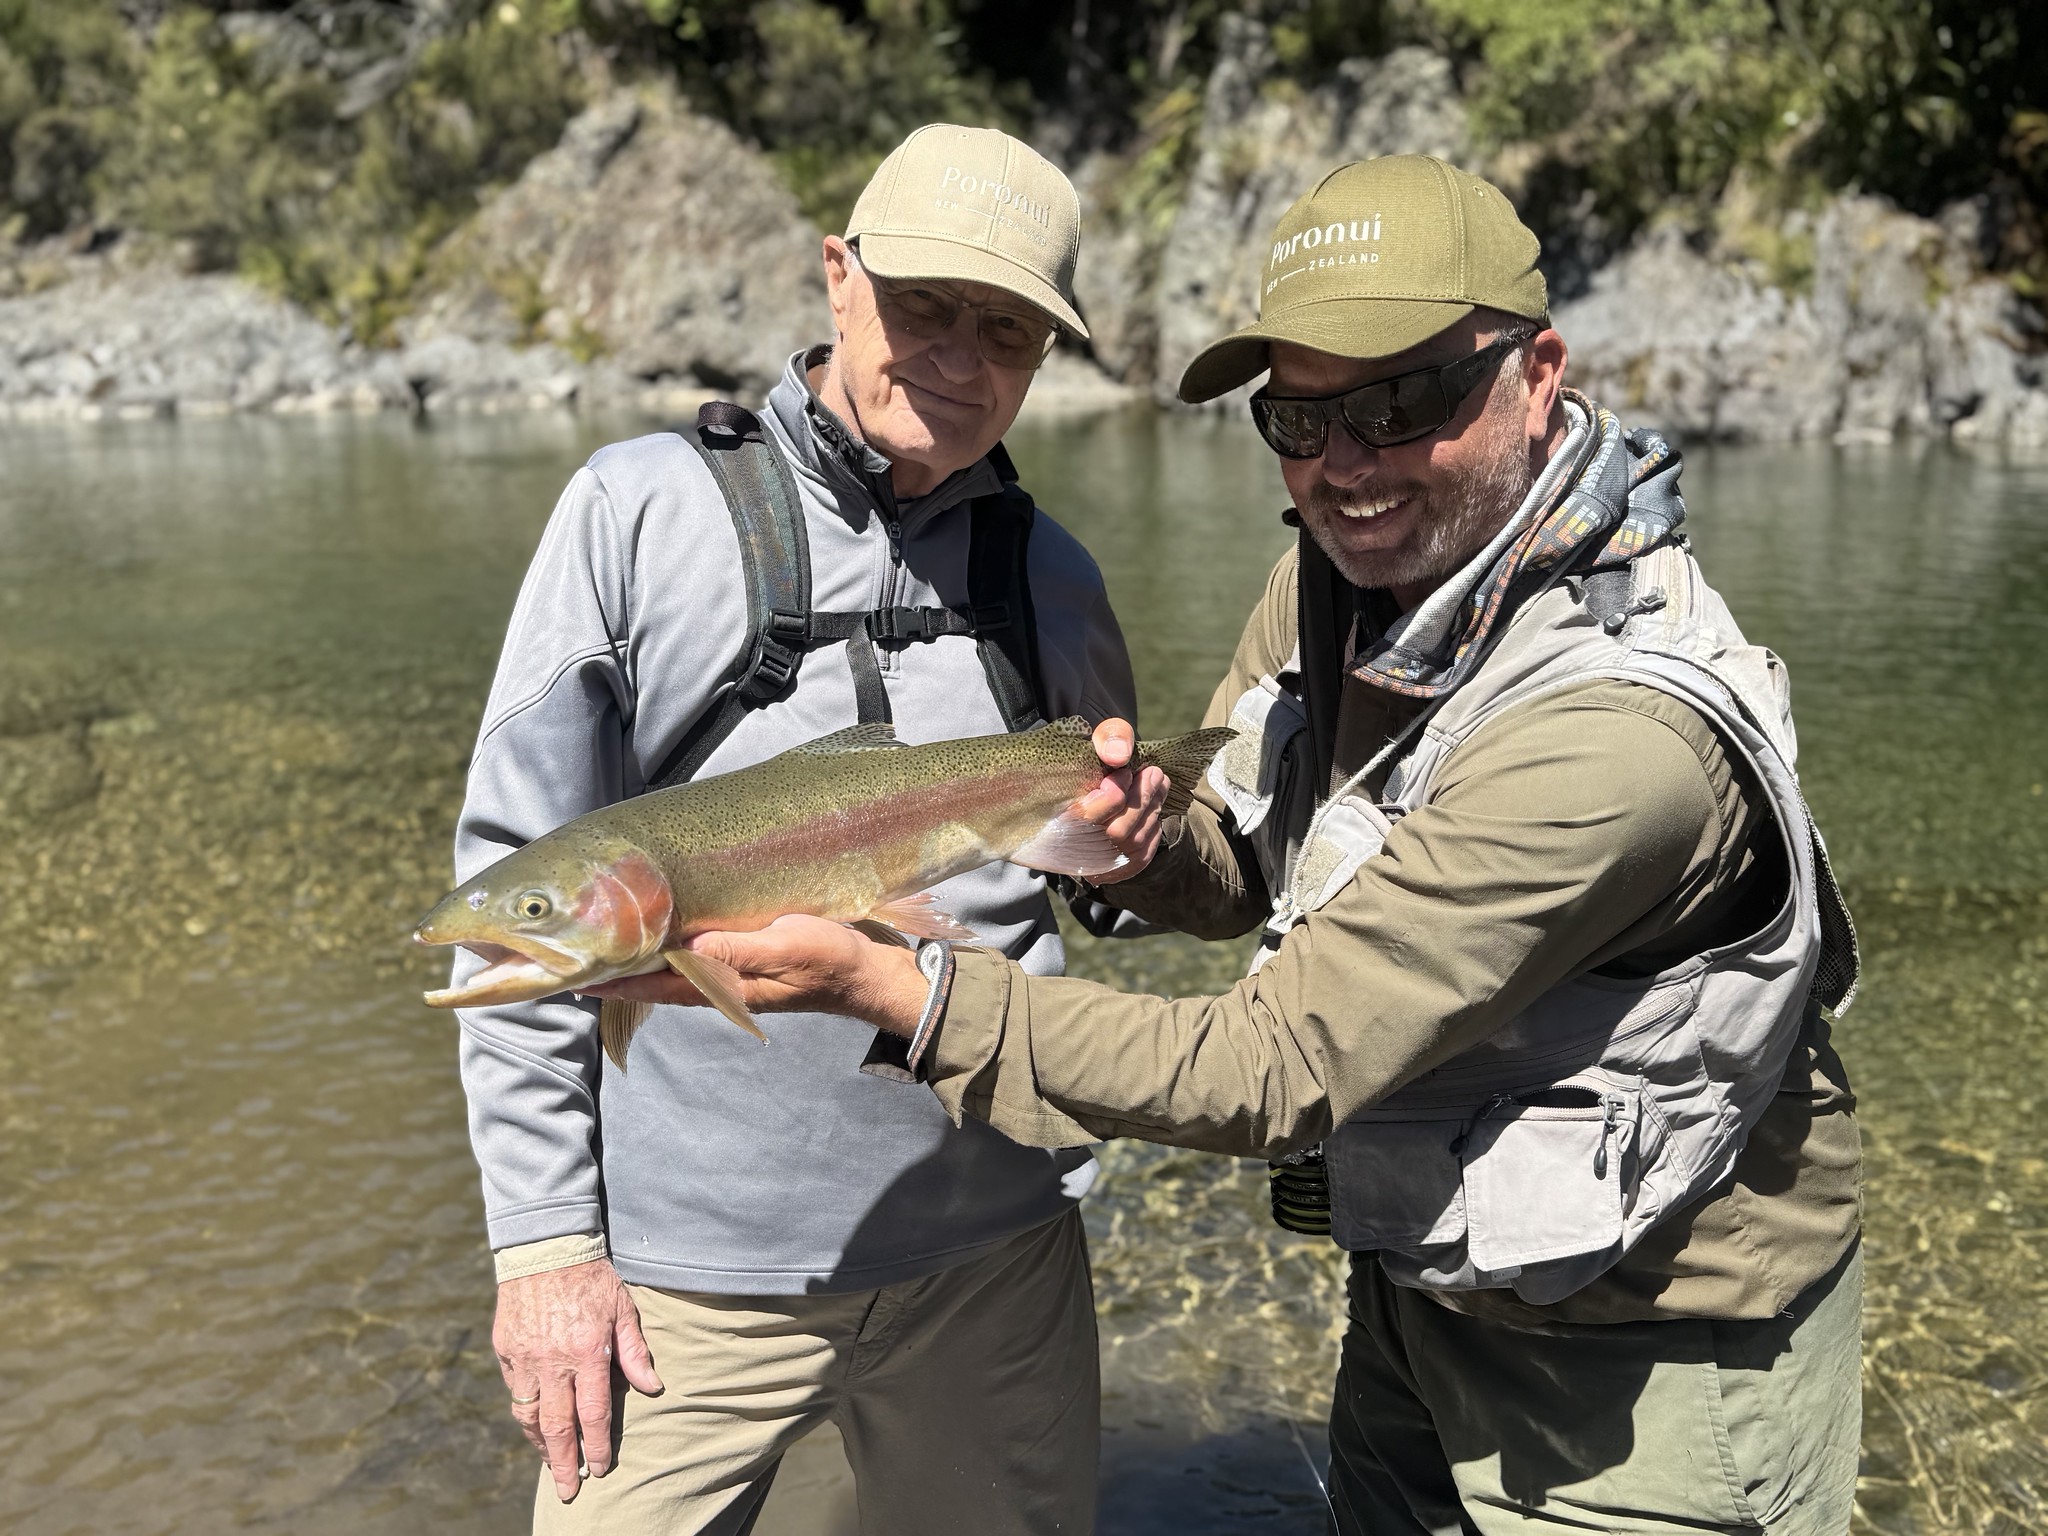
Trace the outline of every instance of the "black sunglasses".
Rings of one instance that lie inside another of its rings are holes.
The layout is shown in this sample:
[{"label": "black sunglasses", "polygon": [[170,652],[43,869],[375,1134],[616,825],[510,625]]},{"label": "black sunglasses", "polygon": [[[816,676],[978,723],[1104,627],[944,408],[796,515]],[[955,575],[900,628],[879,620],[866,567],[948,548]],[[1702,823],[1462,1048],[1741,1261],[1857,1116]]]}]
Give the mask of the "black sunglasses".
[{"label": "black sunglasses", "polygon": [[1477,352],[1445,366],[1422,369],[1377,381],[1339,395],[1313,398],[1275,397],[1262,388],[1250,398],[1251,412],[1260,435],[1278,455],[1299,460],[1317,459],[1325,450],[1331,421],[1340,419],[1348,431],[1364,446],[1382,448],[1416,439],[1443,428],[1464,399],[1505,355],[1523,346],[1529,337],[1512,335],[1498,339]]}]

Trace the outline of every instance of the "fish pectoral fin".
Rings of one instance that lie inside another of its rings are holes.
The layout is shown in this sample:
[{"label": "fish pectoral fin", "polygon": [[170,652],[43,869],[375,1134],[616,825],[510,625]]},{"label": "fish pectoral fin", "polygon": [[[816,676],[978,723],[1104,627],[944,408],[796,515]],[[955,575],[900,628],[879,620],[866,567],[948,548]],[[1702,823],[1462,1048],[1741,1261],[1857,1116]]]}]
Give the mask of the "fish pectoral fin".
[{"label": "fish pectoral fin", "polygon": [[930,892],[922,892],[874,907],[865,921],[880,924],[898,934],[921,939],[941,939],[956,942],[974,942],[978,934],[938,907]]},{"label": "fish pectoral fin", "polygon": [[600,1040],[605,1054],[622,1074],[627,1068],[627,1053],[632,1039],[649,1015],[652,1003],[605,996],[601,1001],[598,1023]]},{"label": "fish pectoral fin", "polygon": [[1052,818],[1039,832],[1009,856],[1009,861],[1042,872],[1090,878],[1122,868],[1129,862],[1100,826],[1086,819],[1070,807]]},{"label": "fish pectoral fin", "polygon": [[670,967],[703,994],[709,1004],[733,1023],[765,1044],[768,1038],[759,1027],[742,999],[742,978],[736,970],[711,956],[686,949],[677,949],[664,952],[664,958]]}]

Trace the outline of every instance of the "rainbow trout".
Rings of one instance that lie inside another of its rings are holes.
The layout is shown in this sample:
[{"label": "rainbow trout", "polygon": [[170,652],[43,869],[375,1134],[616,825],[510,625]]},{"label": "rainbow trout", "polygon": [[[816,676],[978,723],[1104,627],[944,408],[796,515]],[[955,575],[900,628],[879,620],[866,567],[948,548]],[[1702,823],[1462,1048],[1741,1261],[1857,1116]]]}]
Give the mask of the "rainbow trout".
[{"label": "rainbow trout", "polygon": [[[741,999],[738,975],[723,963],[681,947],[695,933],[759,929],[783,914],[805,913],[916,937],[972,938],[972,933],[932,905],[928,887],[985,863],[1006,859],[1037,870],[1090,878],[1126,862],[1101,829],[1075,814],[1075,803],[1099,785],[1103,772],[1086,722],[1076,718],[1020,733],[903,746],[887,724],[856,725],[742,770],[654,792],[587,813],[510,854],[444,897],[415,930],[421,944],[460,944],[489,962],[463,985],[425,994],[431,1007],[467,1007],[525,1001],[672,967],[732,1022],[765,1040]],[[1183,814],[1200,774],[1233,733],[1217,727],[1137,747],[1132,767],[1159,766],[1171,781],[1165,813]],[[604,1049],[619,1068],[650,1005],[606,998],[598,1021]]]}]

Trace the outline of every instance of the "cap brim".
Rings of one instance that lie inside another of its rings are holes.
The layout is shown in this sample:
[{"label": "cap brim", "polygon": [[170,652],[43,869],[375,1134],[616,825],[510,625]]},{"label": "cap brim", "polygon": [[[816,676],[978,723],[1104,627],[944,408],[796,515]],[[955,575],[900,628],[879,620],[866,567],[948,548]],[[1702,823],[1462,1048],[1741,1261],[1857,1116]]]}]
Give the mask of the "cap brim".
[{"label": "cap brim", "polygon": [[1364,360],[1394,356],[1430,339],[1473,312],[1475,304],[1445,301],[1343,297],[1302,304],[1240,330],[1206,347],[1186,366],[1178,386],[1178,398],[1189,405],[1205,402],[1247,383],[1270,366],[1269,342],[1286,341],[1336,356]]},{"label": "cap brim", "polygon": [[858,237],[860,263],[883,278],[923,278],[982,283],[1012,294],[1036,306],[1082,340],[1090,335],[1073,304],[1045,279],[1021,265],[984,247],[937,236],[863,232]]}]

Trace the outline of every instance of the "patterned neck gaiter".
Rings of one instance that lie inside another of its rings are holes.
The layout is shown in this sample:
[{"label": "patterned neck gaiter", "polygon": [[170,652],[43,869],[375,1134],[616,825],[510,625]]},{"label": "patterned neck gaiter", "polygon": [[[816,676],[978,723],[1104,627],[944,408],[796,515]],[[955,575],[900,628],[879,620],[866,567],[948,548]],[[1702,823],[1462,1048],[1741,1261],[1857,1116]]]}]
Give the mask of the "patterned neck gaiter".
[{"label": "patterned neck gaiter", "polygon": [[1625,431],[1616,415],[1569,388],[1563,393],[1570,427],[1565,441],[1514,516],[1479,554],[1426,600],[1374,637],[1363,636],[1350,672],[1362,681],[1402,696],[1432,700],[1448,694],[1472,674],[1508,614],[1567,570],[1581,575],[1624,567],[1639,554],[1673,538],[1686,513],[1678,488],[1680,454],[1651,429]]}]

